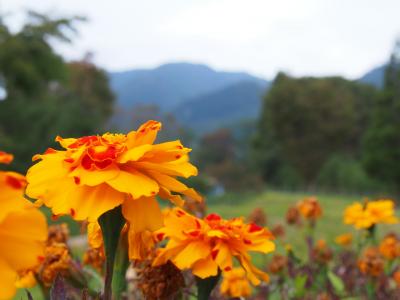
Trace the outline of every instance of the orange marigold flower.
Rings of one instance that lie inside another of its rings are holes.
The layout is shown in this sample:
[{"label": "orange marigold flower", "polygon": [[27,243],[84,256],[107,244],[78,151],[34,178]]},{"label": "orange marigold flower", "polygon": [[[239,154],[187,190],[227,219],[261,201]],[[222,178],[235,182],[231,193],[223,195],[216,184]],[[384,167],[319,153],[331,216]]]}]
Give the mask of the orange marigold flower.
[{"label": "orange marigold flower", "polygon": [[378,249],[374,247],[370,247],[366,249],[365,249],[361,257],[358,262],[358,266],[361,272],[364,274],[372,276],[378,276],[383,272],[384,268],[384,261]]},{"label": "orange marigold flower", "polygon": [[394,234],[389,234],[382,240],[379,246],[379,250],[380,252],[386,259],[391,260],[395,259],[399,257],[400,257],[400,241],[396,235]]},{"label": "orange marigold flower", "polygon": [[307,219],[311,220],[315,220],[320,217],[322,216],[322,209],[316,197],[308,197],[297,203],[297,207],[302,216]]},{"label": "orange marigold flower", "polygon": [[358,229],[365,229],[369,228],[374,225],[382,223],[391,224],[398,223],[398,218],[394,214],[394,202],[391,200],[378,200],[376,201],[370,201],[364,204],[357,202],[347,207],[344,212],[344,223],[353,225]]},{"label": "orange marigold flower", "polygon": [[193,274],[201,278],[205,278],[217,275],[218,270],[227,272],[233,268],[233,256],[237,259],[245,270],[248,278],[255,285],[260,283],[259,276],[263,281],[268,281],[268,275],[255,267],[251,262],[251,258],[248,252],[253,251],[264,253],[268,253],[274,251],[276,245],[271,241],[273,237],[271,233],[266,229],[251,223],[251,224],[244,223],[242,218],[227,220],[222,219],[218,214],[211,214],[203,219],[199,219],[187,213],[181,209],[177,208],[166,212],[164,222],[166,226],[156,232],[156,236],[160,241],[168,236],[169,240],[165,248],[160,248],[154,261],[155,266],[164,264],[170,259],[180,270],[191,269]]},{"label": "orange marigold flower", "polygon": [[251,287],[249,282],[247,278],[246,279],[246,274],[243,268],[235,268],[227,272],[223,272],[223,279],[220,288],[220,293],[231,298],[236,298],[247,297],[251,295]]},{"label": "orange marigold flower", "polygon": [[190,164],[188,153],[192,150],[184,147],[179,141],[171,141],[158,144],[154,144],[157,134],[161,127],[161,123],[154,121],[149,121],[127,135],[106,133],[101,136],[89,136],[78,138],[69,138],[65,139],[60,137],[56,139],[65,150],[48,149],[43,155],[36,155],[33,160],[41,160],[30,168],[27,175],[28,183],[26,191],[27,195],[50,207],[55,215],[70,215],[76,220],[86,220],[94,222],[104,213],[118,206],[122,205],[122,213],[130,225],[131,230],[139,233],[145,230],[154,231],[162,226],[161,212],[155,197],[157,195],[179,206],[183,205],[183,200],[180,194],[185,195],[200,201],[201,197],[193,190],[175,178],[179,176],[187,178],[191,176],[197,175],[197,168]]},{"label": "orange marigold flower", "polygon": [[335,242],[339,245],[343,246],[347,246],[351,244],[353,240],[353,235],[350,233],[346,233],[341,235],[340,235],[335,238]]},{"label": "orange marigold flower", "polygon": [[[0,238],[1,242],[0,253],[0,299],[8,299],[13,297],[16,291],[16,285],[19,286],[18,275],[23,273],[24,270],[36,266],[43,255],[44,249],[44,245],[47,235],[47,226],[45,216],[29,201],[25,199],[23,195],[26,182],[24,176],[17,173],[0,171]],[[7,163],[7,160],[2,161]]]},{"label": "orange marigold flower", "polygon": [[0,151],[0,163],[3,163],[8,164],[12,162],[13,160],[13,155],[5,152],[4,151]]}]

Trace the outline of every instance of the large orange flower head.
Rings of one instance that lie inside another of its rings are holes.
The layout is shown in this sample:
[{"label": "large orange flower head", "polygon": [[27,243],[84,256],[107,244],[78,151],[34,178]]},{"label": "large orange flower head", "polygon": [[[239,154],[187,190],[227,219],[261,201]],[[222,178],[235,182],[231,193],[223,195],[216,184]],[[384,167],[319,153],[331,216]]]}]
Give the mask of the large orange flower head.
[{"label": "large orange flower head", "polygon": [[126,134],[113,134],[107,133],[101,136],[87,136],[76,139],[72,138],[64,139],[60,137],[56,139],[65,150],[48,149],[43,155],[36,155],[33,160],[41,160],[30,168],[27,175],[28,184],[26,192],[29,197],[36,199],[52,209],[54,215],[70,215],[77,220],[88,220],[93,223],[104,213],[120,205],[125,218],[130,222],[130,228],[139,232],[146,230],[156,230],[162,225],[160,209],[155,199],[156,195],[169,200],[178,205],[184,205],[180,194],[186,195],[198,200],[202,199],[197,193],[176,179],[178,176],[186,178],[197,174],[197,170],[189,161],[188,154],[191,150],[186,148],[178,141],[171,141],[158,144],[154,143],[161,125],[158,121],[148,121],[137,130]]},{"label": "large orange flower head", "polygon": [[344,212],[344,223],[353,225],[358,229],[365,229],[369,228],[374,225],[382,223],[391,224],[398,223],[398,218],[394,214],[395,210],[394,202],[391,200],[379,200],[375,201],[370,201],[364,204],[357,202],[347,207]]},{"label": "large orange flower head", "polygon": [[154,265],[161,265],[170,260],[181,270],[187,269],[191,269],[193,274],[201,278],[205,278],[217,275],[219,270],[223,272],[228,272],[232,270],[233,266],[233,257],[235,257],[246,271],[248,279],[255,285],[260,283],[259,277],[264,281],[268,281],[268,275],[256,268],[251,262],[251,258],[249,254],[252,251],[264,253],[268,253],[274,251],[275,245],[272,241],[273,237],[271,233],[266,229],[253,224],[245,224],[242,218],[237,218],[229,220],[225,220],[215,214],[211,214],[202,220],[187,213],[181,209],[176,208],[166,212],[164,220],[165,226],[155,233],[158,239],[170,238],[165,248],[160,249],[154,261]]},{"label": "large orange flower head", "polygon": [[[44,244],[47,237],[47,226],[45,216],[29,201],[23,197],[26,182],[23,175],[13,172],[0,171],[0,238],[1,242],[0,253],[0,299],[7,299],[12,298],[15,293],[18,274],[24,270],[35,266],[38,264],[44,252]],[[0,151],[0,156],[1,162],[8,163],[12,161],[12,156]]]}]

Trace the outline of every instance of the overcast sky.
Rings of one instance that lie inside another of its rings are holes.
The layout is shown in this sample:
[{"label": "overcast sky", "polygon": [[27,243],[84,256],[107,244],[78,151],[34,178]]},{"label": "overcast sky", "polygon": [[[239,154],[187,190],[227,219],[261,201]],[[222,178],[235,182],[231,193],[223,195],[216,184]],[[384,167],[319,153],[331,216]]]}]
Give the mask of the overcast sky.
[{"label": "overcast sky", "polygon": [[[400,36],[400,0],[115,0],[111,1],[99,0],[0,0],[0,10],[8,12],[19,12],[23,9],[31,8],[41,12],[49,12],[56,16],[77,14],[88,17],[89,22],[79,26],[80,33],[72,46],[57,46],[58,50],[68,59],[81,58],[85,52],[93,51],[95,62],[110,71],[125,70],[133,68],[153,67],[166,62],[182,61],[204,63],[220,70],[242,70],[270,79],[280,70],[287,71],[294,75],[343,75],[350,78],[357,78],[372,68],[386,61],[391,51],[396,37]],[[19,23],[18,14],[10,19],[15,24]]]}]

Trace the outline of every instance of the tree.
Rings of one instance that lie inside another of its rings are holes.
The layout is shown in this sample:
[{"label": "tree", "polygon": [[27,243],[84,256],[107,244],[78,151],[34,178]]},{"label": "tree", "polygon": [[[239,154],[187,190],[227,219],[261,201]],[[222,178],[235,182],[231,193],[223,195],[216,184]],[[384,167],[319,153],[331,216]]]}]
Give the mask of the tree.
[{"label": "tree", "polygon": [[385,71],[384,88],[374,105],[372,119],[369,127],[365,135],[364,142],[363,162],[365,167],[371,176],[389,183],[398,185],[400,181],[400,40],[396,44],[389,63]]},{"label": "tree", "polygon": [[283,172],[286,178],[292,176],[308,185],[313,184],[322,166],[332,154],[339,152],[354,155],[359,155],[361,135],[364,131],[369,112],[367,108],[371,102],[374,94],[374,89],[366,86],[337,77],[325,78],[292,78],[280,72],[276,78],[271,89],[265,97],[257,135],[255,141],[256,159],[266,180],[271,182],[280,181],[279,173]]},{"label": "tree", "polygon": [[60,55],[56,54],[49,40],[56,39],[67,43],[71,40],[68,34],[76,31],[74,24],[82,18],[71,18],[53,19],[37,13],[30,12],[28,21],[19,32],[13,33],[9,31],[7,26],[0,17],[0,75],[4,82],[8,94],[6,99],[0,102],[0,149],[15,153],[17,169],[22,170],[29,164],[32,156],[36,153],[41,152],[51,145],[56,135],[76,136],[95,133],[101,128],[111,111],[113,99],[105,72],[86,62],[67,64]]}]

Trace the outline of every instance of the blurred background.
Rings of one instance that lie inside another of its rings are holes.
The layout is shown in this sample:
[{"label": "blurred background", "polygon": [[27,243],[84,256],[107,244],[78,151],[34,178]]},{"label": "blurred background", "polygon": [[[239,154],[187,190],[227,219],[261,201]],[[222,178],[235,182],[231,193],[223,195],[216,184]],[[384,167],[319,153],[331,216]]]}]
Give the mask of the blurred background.
[{"label": "blurred background", "polygon": [[200,175],[191,184],[207,195],[228,195],[232,193],[259,193],[266,189],[341,194],[395,196],[399,194],[400,170],[400,43],[396,42],[400,32],[400,1],[334,0],[212,0],[86,1],[24,0],[0,0],[0,149],[13,153],[16,158],[12,168],[24,172],[31,164],[31,157],[49,147],[57,147],[54,141],[55,136],[72,137],[110,132],[129,132],[148,119],[155,119],[164,122],[160,140],[179,139],[193,149],[192,159],[200,170]]}]

